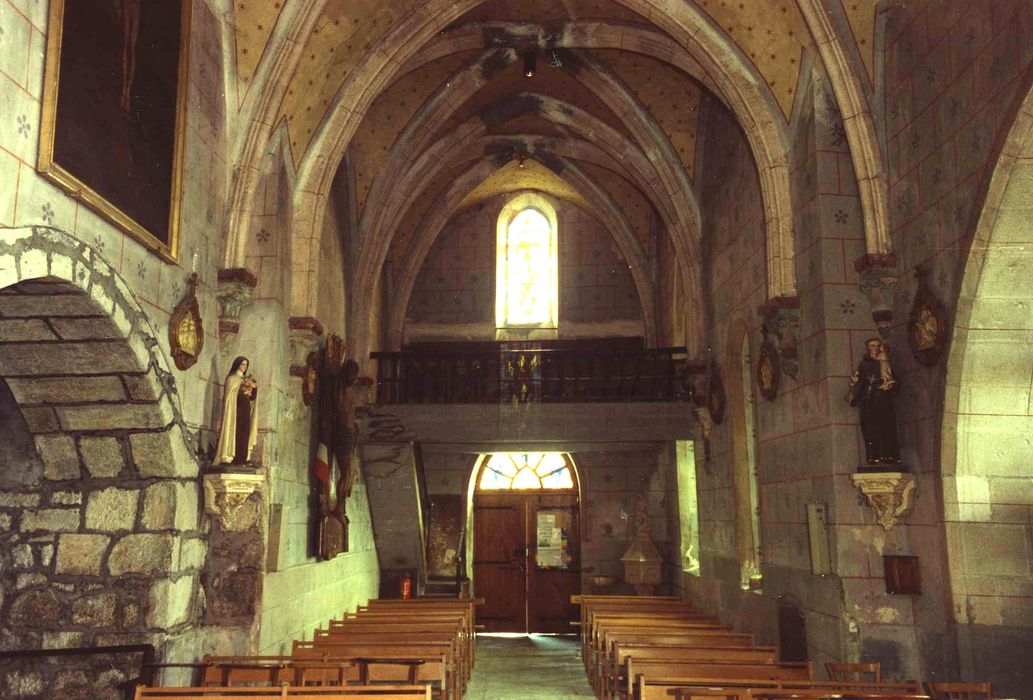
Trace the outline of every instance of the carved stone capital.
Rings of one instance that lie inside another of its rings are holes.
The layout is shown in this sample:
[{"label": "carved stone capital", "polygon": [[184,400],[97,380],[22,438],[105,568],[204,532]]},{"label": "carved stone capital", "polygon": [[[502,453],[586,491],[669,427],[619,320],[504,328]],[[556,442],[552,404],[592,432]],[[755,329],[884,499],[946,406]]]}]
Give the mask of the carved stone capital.
[{"label": "carved stone capital", "polygon": [[317,319],[307,317],[293,317],[288,320],[290,345],[290,375],[303,377],[305,372],[306,364],[309,353],[318,350],[319,338],[323,333],[323,328]]},{"label": "carved stone capital", "polygon": [[799,373],[798,351],[800,320],[800,304],[798,296],[774,297],[757,308],[764,321],[765,334],[770,336],[778,351],[782,372],[795,380]]},{"label": "carved stone capital", "polygon": [[913,506],[917,480],[913,475],[901,472],[870,472],[851,474],[851,480],[864,496],[868,504],[875,512],[877,522],[887,531],[891,529],[899,519],[907,515]]},{"label": "carved stone capital", "polygon": [[257,282],[257,276],[245,269],[225,269],[219,271],[216,295],[219,307],[219,332],[221,336],[238,333],[240,313],[254,299]]},{"label": "carved stone capital", "polygon": [[892,309],[894,292],[898,279],[895,256],[880,256],[867,255],[855,262],[855,268],[860,274],[859,288],[869,301],[873,320],[880,334],[884,339],[888,338],[893,319]]},{"label": "carved stone capital", "polygon": [[230,529],[233,516],[245,503],[253,493],[261,493],[263,489],[265,478],[264,474],[248,473],[211,473],[204,476],[205,511],[212,517],[218,519],[224,529]]}]

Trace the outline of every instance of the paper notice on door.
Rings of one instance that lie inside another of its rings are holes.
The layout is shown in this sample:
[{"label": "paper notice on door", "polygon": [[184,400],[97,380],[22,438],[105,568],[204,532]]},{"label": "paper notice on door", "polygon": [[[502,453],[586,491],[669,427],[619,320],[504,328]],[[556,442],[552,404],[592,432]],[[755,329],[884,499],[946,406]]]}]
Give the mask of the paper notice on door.
[{"label": "paper notice on door", "polygon": [[558,547],[539,547],[537,554],[537,563],[539,567],[565,568],[566,564],[562,548]]},{"label": "paper notice on door", "polygon": [[553,513],[537,513],[537,547],[536,564],[542,568],[567,568],[567,559],[564,548],[564,538],[562,528],[557,525],[557,516]]},{"label": "paper notice on door", "polygon": [[560,546],[551,544],[554,536],[554,531],[557,531],[556,524],[556,515],[551,513],[537,513],[537,543],[539,548],[545,547]]}]

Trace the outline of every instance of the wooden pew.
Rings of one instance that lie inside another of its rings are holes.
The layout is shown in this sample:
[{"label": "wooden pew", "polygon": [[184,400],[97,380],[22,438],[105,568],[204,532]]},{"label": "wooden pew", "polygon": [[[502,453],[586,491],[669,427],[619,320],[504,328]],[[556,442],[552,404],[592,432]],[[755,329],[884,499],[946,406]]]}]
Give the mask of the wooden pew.
[{"label": "wooden pew", "polygon": [[930,700],[930,696],[916,693],[852,690],[845,690],[840,688],[832,689],[802,689],[754,690],[751,695],[752,700]]},{"label": "wooden pew", "polygon": [[430,689],[425,686],[413,686],[389,686],[322,688],[298,687],[285,686],[278,688],[152,688],[140,686],[136,689],[135,700],[246,700],[250,699],[273,700],[410,700],[431,700]]},{"label": "wooden pew", "polygon": [[328,630],[316,632],[312,641],[313,647],[330,642],[342,642],[356,640],[367,642],[383,641],[392,643],[402,648],[405,644],[443,642],[447,643],[451,646],[450,658],[454,663],[457,678],[463,690],[472,672],[472,661],[465,641],[453,626],[434,623],[410,623],[394,624],[383,622],[372,623],[356,621],[350,621],[344,624],[334,625]]},{"label": "wooden pew", "polygon": [[675,610],[690,612],[696,612],[694,608],[684,600],[674,597],[630,596],[601,596],[573,595],[570,603],[579,605],[580,609],[579,621],[575,624],[580,627],[582,638],[582,653],[587,647],[587,638],[589,623],[589,618],[593,612],[609,611],[616,612],[645,613],[650,611]]},{"label": "wooden pew", "polygon": [[598,677],[612,670],[617,664],[614,654],[614,645],[620,643],[635,645],[640,644],[666,646],[684,646],[697,647],[701,646],[728,647],[753,647],[754,639],[752,634],[730,632],[725,629],[695,629],[683,631],[672,631],[660,634],[653,630],[641,631],[631,627],[603,628],[602,648],[604,652],[595,659],[590,671],[590,676]]},{"label": "wooden pew", "polygon": [[472,616],[466,611],[434,609],[424,609],[428,606],[421,606],[421,609],[399,608],[360,610],[355,613],[347,614],[343,619],[330,621],[329,631],[343,627],[350,622],[358,622],[366,624],[375,623],[391,626],[410,626],[414,625],[420,628],[433,623],[454,625],[458,630],[472,665],[475,643],[475,633]]},{"label": "wooden pew", "polygon": [[382,612],[411,611],[420,613],[438,611],[459,611],[463,613],[467,632],[471,640],[470,650],[472,662],[475,658],[475,650],[476,646],[473,642],[475,635],[479,628],[476,622],[476,607],[483,604],[483,599],[479,598],[449,599],[425,598],[415,598],[406,600],[397,600],[391,599],[383,600],[375,599],[368,601],[366,605],[358,607],[358,611]]},{"label": "wooden pew", "polygon": [[745,679],[754,680],[811,680],[811,666],[809,662],[739,663],[645,659],[640,660],[629,656],[625,660],[624,671],[624,683],[618,687],[618,694],[614,697],[634,698],[637,685],[640,678],[673,679],[689,679],[683,685],[700,686],[693,679],[709,679],[715,682],[711,684],[718,687],[742,685],[734,681]]},{"label": "wooden pew", "polygon": [[676,632],[688,632],[700,630],[717,630],[731,632],[730,627],[718,625],[713,618],[696,616],[656,614],[648,617],[638,617],[593,615],[590,619],[587,647],[582,651],[587,670],[606,657],[605,631],[625,630],[645,633],[666,634]]},{"label": "wooden pew", "polygon": [[836,682],[824,680],[744,678],[739,679],[717,678],[649,678],[639,674],[635,685],[634,700],[670,700],[674,698],[689,700],[696,697],[705,698],[722,697],[752,700],[753,694],[766,690],[783,690],[787,692],[797,692],[815,690],[827,692],[876,693],[914,695],[922,693],[920,684],[916,682],[892,683],[864,683]]},{"label": "wooden pew", "polygon": [[635,665],[641,667],[646,664],[670,662],[712,662],[734,664],[776,664],[778,660],[778,649],[773,646],[750,647],[690,646],[661,646],[646,644],[623,644],[619,642],[615,644],[611,661],[597,687],[597,692],[601,691],[603,697],[612,698],[617,696],[619,687],[630,687],[627,678],[629,663],[633,658]]},{"label": "wooden pew", "polygon": [[670,611],[674,612],[699,613],[694,607],[685,601],[675,598],[651,598],[617,597],[613,598],[602,597],[571,596],[570,602],[581,601],[580,617],[576,625],[581,628],[583,646],[587,643],[587,637],[590,626],[590,619],[594,613],[602,613],[640,615],[647,616],[652,613]]},{"label": "wooden pew", "polygon": [[[360,675],[357,682],[404,680],[411,683],[432,683],[436,689],[436,695],[442,700],[459,700],[460,694],[452,648],[447,642],[430,643],[426,642],[412,643],[355,637],[319,643],[307,642],[294,642],[293,658],[316,661],[325,658],[344,658],[354,660]],[[416,668],[407,663],[415,659],[422,661]],[[368,669],[368,674],[364,679],[361,674],[363,666]],[[396,660],[403,662],[401,666],[385,663]],[[414,669],[416,675],[409,675]],[[368,661],[376,659],[380,663]],[[353,682],[350,674],[348,682]]]}]

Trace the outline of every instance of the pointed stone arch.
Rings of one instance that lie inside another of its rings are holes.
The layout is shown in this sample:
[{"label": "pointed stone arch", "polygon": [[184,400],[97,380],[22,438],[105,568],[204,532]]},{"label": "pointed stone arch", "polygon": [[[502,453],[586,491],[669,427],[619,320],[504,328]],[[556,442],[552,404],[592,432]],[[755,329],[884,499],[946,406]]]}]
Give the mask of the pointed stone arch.
[{"label": "pointed stone arch", "polygon": [[[754,135],[778,133],[778,138],[752,143],[758,164],[763,192],[771,194],[765,200],[765,218],[770,237],[768,297],[794,294],[796,289],[785,129],[777,127],[784,121],[765,84],[724,34],[717,31],[700,31],[699,27],[712,27],[712,21],[697,8],[687,5],[674,6],[655,0],[619,0],[622,4],[641,13],[671,35],[711,72],[721,92],[741,120],[752,142]],[[349,75],[301,164],[299,182],[293,207],[292,232],[309,242],[315,239],[310,233],[322,224],[332,176],[372,100],[400,69],[428,40],[483,0],[448,1],[428,0],[409,11]],[[316,291],[312,271],[318,268],[318,249],[310,243],[307,250],[300,250],[294,265],[306,279],[295,279],[292,307],[295,316],[310,303]]]},{"label": "pointed stone arch", "polygon": [[[1029,224],[1030,204],[1033,199],[1033,70],[1027,70],[999,141],[963,267],[947,360],[940,443],[940,479],[953,620],[962,667],[975,677],[1011,678],[1012,688],[1027,687],[1033,680],[1025,655],[1013,651],[1033,645],[1033,631],[1020,615],[1033,603],[1027,591],[1033,563],[1028,524],[1008,516],[1033,504],[1028,485],[1033,479],[1030,436],[1033,432],[1033,405],[1029,401],[1033,371],[1033,246]],[[987,577],[988,561],[992,561],[992,577]],[[986,542],[995,543],[989,556]]]}]

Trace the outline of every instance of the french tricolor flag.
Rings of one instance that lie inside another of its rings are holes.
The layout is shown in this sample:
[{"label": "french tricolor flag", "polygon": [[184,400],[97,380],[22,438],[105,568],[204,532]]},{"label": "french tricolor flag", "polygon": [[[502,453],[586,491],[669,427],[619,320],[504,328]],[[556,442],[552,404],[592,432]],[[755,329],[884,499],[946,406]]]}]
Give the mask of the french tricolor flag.
[{"label": "french tricolor flag", "polygon": [[328,485],[330,480],[330,462],[329,451],[323,442],[319,442],[316,453],[314,469],[315,476],[324,484]]}]

